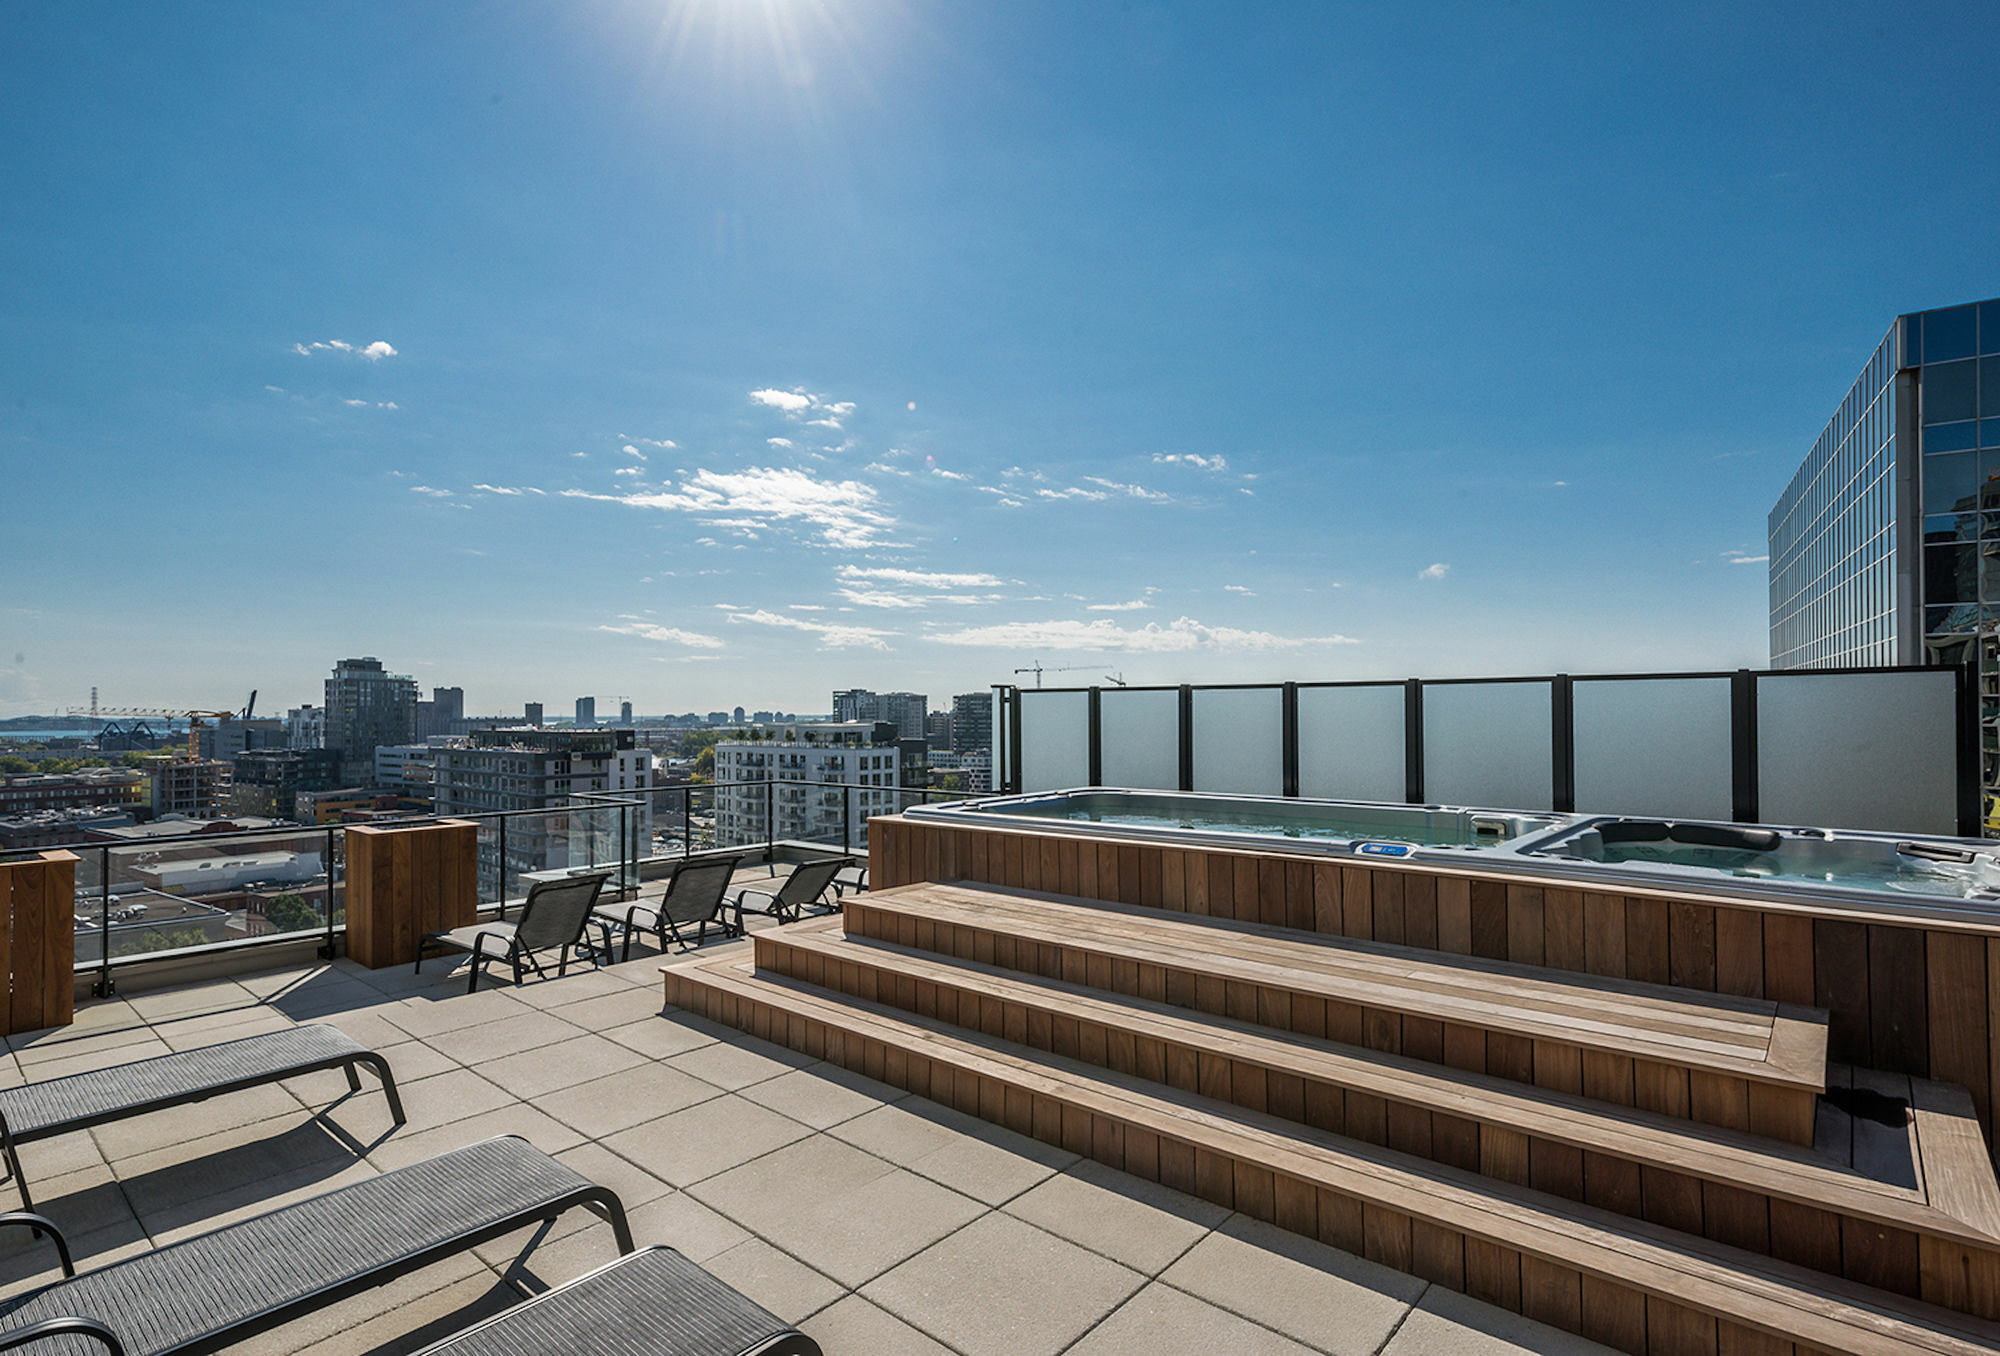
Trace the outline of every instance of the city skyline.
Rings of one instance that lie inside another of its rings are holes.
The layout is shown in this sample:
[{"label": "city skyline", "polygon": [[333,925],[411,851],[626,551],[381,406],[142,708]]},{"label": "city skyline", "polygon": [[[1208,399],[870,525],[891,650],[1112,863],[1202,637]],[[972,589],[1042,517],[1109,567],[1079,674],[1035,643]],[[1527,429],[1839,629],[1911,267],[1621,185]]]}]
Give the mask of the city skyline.
[{"label": "city skyline", "polygon": [[[1891,316],[2000,293],[1980,228],[2000,198],[1986,139],[2000,101],[1980,65],[1992,19],[1981,7],[1680,7],[1669,13],[1314,7],[932,10],[886,0],[599,2],[320,13],[281,7],[14,6],[1,13],[0,264],[0,463],[10,508],[0,613],[0,717],[103,705],[278,709],[313,701],[337,659],[370,654],[420,687],[464,686],[468,713],[630,698],[640,716],[756,704],[812,713],[842,687],[952,696],[1007,681],[1173,683],[1763,667],[1769,656],[1765,516]],[[1913,127],[1905,90],[1922,85],[1930,117]]]}]

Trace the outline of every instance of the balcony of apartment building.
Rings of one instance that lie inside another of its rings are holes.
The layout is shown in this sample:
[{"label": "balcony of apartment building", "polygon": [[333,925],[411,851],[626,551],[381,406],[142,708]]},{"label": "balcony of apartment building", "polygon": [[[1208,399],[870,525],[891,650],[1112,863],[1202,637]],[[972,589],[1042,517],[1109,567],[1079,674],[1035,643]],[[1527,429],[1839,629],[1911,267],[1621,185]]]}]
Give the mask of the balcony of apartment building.
[{"label": "balcony of apartment building", "polygon": [[[1006,693],[997,774],[1005,794],[980,809],[921,791],[842,785],[840,821],[814,819],[804,838],[732,831],[717,805],[736,795],[765,808],[783,783],[660,788],[478,818],[471,833],[506,866],[487,907],[525,893],[519,844],[562,841],[567,869],[607,871],[619,889],[657,896],[685,863],[726,856],[738,884],[772,887],[791,867],[852,853],[868,828],[870,892],[812,919],[749,918],[749,935],[465,994],[465,972],[443,963],[368,969],[343,953],[348,847],[337,828],[293,833],[329,869],[291,933],[79,963],[73,1025],[11,1036],[6,1073],[17,1082],[314,1022],[332,1023],[384,1053],[402,1082],[409,1122],[393,1127],[373,1086],[354,1092],[331,1074],[30,1146],[25,1165],[49,1214],[77,1220],[81,1259],[119,1256],[495,1134],[517,1133],[620,1192],[641,1242],[669,1242],[829,1351],[1977,1351],[1993,1344],[2000,1190],[1991,1186],[2000,930],[1976,889],[1956,903],[1785,899],[1788,887],[1744,873],[1694,887],[1673,877],[1560,876],[1553,856],[1502,865],[1488,832],[1567,831],[1620,777],[1662,799],[1634,842],[1677,845],[1674,829],[1811,808],[1896,804],[1892,849],[1939,867],[1955,864],[1937,843],[1978,823],[1962,814],[1969,705],[1956,672]],[[507,1280],[551,1285],[610,1259],[604,1225],[515,1236],[273,1336],[270,1350],[405,1350],[514,1302]],[[1337,775],[1370,782],[1376,834],[1320,842],[1298,817]],[[1218,813],[1198,826],[1187,800],[1120,824],[1088,786],[1192,798]],[[1470,844],[1431,847],[1390,836],[1395,826],[1467,804]],[[78,853],[78,899],[117,897],[126,865],[104,844]],[[48,1274],[32,1239],[0,1240],[0,1264],[16,1282]],[[1786,830],[1812,845],[1863,839],[1866,830]],[[1238,801],[1276,816],[1263,828],[1228,822]],[[1749,826],[1728,841],[1750,854],[1764,841]]]}]

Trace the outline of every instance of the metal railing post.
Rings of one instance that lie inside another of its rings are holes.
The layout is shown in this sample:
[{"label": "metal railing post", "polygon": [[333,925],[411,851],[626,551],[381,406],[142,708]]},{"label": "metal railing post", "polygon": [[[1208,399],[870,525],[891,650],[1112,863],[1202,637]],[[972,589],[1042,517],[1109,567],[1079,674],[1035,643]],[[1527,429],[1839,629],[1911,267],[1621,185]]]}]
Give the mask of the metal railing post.
[{"label": "metal railing post", "polygon": [[636,875],[637,867],[630,834],[628,807],[622,803],[619,807],[619,843],[621,860],[620,869],[620,894],[622,898]]},{"label": "metal railing post", "polygon": [[692,783],[680,788],[683,805],[682,816],[682,825],[683,855],[684,859],[692,855],[691,800],[692,796]]},{"label": "metal railing post", "polygon": [[506,834],[507,818],[504,812],[498,816],[498,851],[496,873],[496,902],[500,905],[503,918],[504,913],[507,854],[506,849]]},{"label": "metal railing post", "polygon": [[102,998],[112,997],[115,992],[110,963],[109,944],[110,900],[110,847],[100,848],[100,973],[94,988],[95,995]]},{"label": "metal railing post", "polygon": [[766,824],[767,830],[766,855],[765,860],[767,865],[771,865],[774,861],[775,827],[775,781],[766,780]]},{"label": "metal railing post", "polygon": [[853,846],[852,817],[852,786],[842,783],[842,802],[843,850],[851,850]]},{"label": "metal railing post", "polygon": [[326,872],[327,880],[324,904],[325,934],[320,953],[322,959],[330,961],[335,957],[335,868],[336,830],[329,826],[326,831]]}]

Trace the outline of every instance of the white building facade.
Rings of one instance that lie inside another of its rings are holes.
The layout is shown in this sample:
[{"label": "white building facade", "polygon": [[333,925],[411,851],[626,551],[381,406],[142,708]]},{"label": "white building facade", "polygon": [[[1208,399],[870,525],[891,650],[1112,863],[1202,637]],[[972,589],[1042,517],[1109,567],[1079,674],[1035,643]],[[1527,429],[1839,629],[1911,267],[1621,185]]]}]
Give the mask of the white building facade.
[{"label": "white building facade", "polygon": [[716,842],[723,847],[788,839],[857,848],[866,846],[869,815],[894,813],[901,809],[899,751],[895,744],[874,744],[874,722],[791,725],[775,739],[722,741],[715,746]]}]

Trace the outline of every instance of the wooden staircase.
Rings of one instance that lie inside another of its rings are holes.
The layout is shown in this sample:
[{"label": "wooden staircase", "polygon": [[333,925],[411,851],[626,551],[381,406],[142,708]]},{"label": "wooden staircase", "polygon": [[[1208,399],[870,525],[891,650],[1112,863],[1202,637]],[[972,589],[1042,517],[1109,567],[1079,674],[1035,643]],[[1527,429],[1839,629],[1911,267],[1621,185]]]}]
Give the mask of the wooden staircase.
[{"label": "wooden staircase", "polygon": [[666,1000],[1020,1131],[1634,1353],[1967,1353],[2000,1349],[2000,1190],[1966,1092],[1950,1085],[1828,1064],[1823,1011],[1311,933],[988,886],[922,883],[849,899],[844,914],[756,934],[753,957],[699,958],[667,967]]}]

